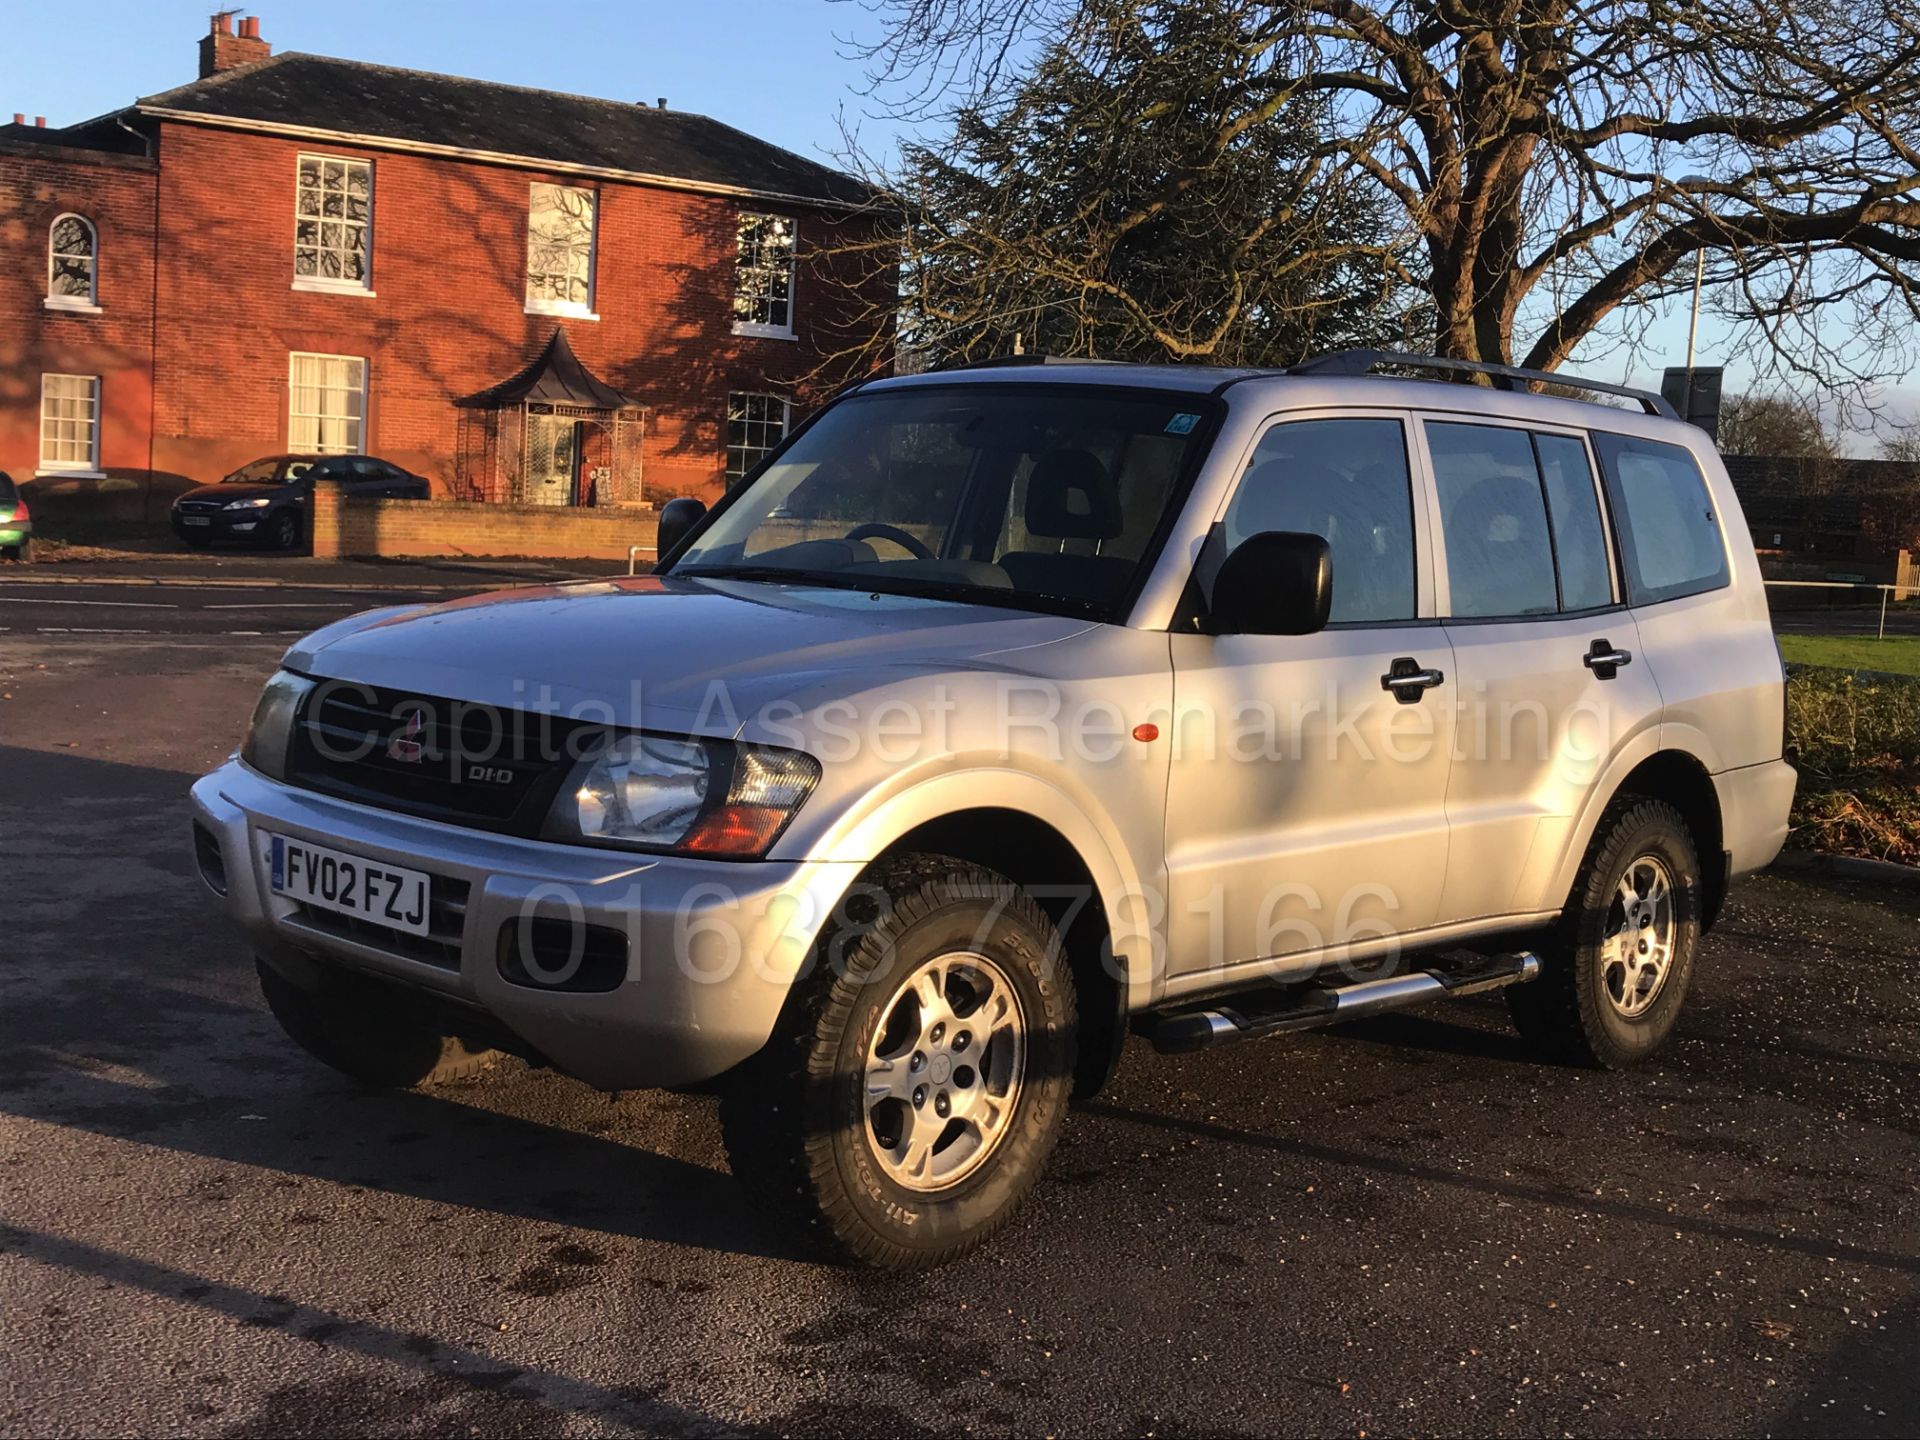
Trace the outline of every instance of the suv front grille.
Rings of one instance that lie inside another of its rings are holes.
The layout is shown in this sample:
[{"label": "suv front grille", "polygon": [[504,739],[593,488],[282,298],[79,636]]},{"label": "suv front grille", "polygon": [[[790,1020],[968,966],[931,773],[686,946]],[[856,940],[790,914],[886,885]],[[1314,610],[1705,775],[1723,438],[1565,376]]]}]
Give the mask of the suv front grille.
[{"label": "suv front grille", "polygon": [[401,957],[454,971],[459,971],[466,914],[471,886],[465,881],[433,874],[430,879],[429,935],[421,936],[379,923],[297,901],[294,906],[294,922],[307,930],[352,941]]},{"label": "suv front grille", "polygon": [[305,701],[290,747],[287,774],[289,782],[346,799],[442,821],[513,834],[535,835],[579,754],[579,731],[598,728],[550,716],[334,681],[322,681]]}]

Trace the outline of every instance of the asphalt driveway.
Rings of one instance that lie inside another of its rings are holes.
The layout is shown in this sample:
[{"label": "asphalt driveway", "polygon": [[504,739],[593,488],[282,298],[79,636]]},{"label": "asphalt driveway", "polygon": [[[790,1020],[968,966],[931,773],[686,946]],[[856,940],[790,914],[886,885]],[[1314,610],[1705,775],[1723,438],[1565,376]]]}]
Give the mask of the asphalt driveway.
[{"label": "asphalt driveway", "polygon": [[216,625],[157,610],[44,634],[22,605],[0,619],[0,1424],[0,1432],[46,1434],[866,1434],[1683,1433],[1912,1434],[1920,1410],[1920,900],[1772,875],[1747,884],[1710,940],[1677,1042],[1649,1069],[1613,1077],[1537,1066],[1517,1048],[1497,997],[1176,1060],[1134,1047],[1114,1088],[1072,1117],[1050,1177],[1011,1232],[960,1266],[905,1280],[835,1271],[786,1256],[752,1222],[725,1168],[710,1098],[646,1093],[608,1096],[514,1062],[477,1083],[428,1095],[370,1094],[310,1062],[285,1043],[256,997],[248,958],[202,897],[186,856],[185,785],[229,749],[286,630],[323,622],[323,609]]}]

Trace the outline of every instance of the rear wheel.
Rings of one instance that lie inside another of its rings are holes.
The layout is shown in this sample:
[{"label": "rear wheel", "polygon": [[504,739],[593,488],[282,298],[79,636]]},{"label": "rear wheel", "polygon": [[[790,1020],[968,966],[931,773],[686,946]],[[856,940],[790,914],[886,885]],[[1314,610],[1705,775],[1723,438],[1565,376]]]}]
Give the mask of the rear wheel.
[{"label": "rear wheel", "polygon": [[427,1016],[407,1006],[405,994],[349,974],[324,970],[314,988],[300,987],[267,964],[256,961],[261,987],[269,1008],[289,1037],[314,1057],[355,1080],[381,1088],[425,1087],[473,1077],[493,1066],[500,1052],[475,1046],[447,1033]]},{"label": "rear wheel", "polygon": [[734,1170],[787,1233],[832,1256],[889,1269],[919,1269],[964,1255],[1002,1227],[1037,1180],[1060,1131],[1073,1081],[1075,995],[1055,930],[1035,902],[1001,875],[941,857],[911,856],[887,863],[871,877],[870,914],[862,923],[829,928],[773,1042],[726,1082],[721,1117]]},{"label": "rear wheel", "polygon": [[33,555],[33,541],[29,538],[21,541],[18,545],[8,548],[5,553],[12,561],[23,564],[32,563]]},{"label": "rear wheel", "polygon": [[1702,877],[1691,835],[1680,812],[1664,802],[1632,796],[1619,798],[1602,818],[1551,943],[1542,949],[1543,970],[1537,982],[1507,990],[1510,1011],[1522,1035],[1557,1057],[1578,1064],[1618,1070],[1650,1057],[1673,1030],[1690,983],[1700,931]]}]

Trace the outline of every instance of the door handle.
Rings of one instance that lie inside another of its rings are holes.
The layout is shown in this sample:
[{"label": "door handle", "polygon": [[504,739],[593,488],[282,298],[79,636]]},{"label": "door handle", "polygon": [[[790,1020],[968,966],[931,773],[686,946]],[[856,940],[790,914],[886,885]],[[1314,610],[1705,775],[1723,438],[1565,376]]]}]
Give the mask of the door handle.
[{"label": "door handle", "polygon": [[1404,704],[1418,703],[1426,690],[1444,683],[1444,673],[1438,669],[1423,667],[1413,657],[1400,657],[1391,661],[1389,672],[1381,677],[1382,688],[1393,694],[1398,702]]},{"label": "door handle", "polygon": [[1618,667],[1632,663],[1632,653],[1624,649],[1615,648],[1609,640],[1595,639],[1582,663],[1592,671],[1596,678],[1606,680],[1615,678]]}]

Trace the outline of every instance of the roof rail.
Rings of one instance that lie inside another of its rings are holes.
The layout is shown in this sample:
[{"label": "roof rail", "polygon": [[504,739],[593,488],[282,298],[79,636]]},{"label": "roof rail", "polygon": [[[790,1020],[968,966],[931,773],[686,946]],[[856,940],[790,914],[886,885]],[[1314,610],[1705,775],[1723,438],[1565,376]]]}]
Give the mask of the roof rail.
[{"label": "roof rail", "polygon": [[1522,382],[1547,384],[1626,397],[1639,403],[1647,414],[1679,420],[1676,410],[1658,393],[1603,381],[1588,380],[1550,372],[1489,362],[1463,360],[1368,348],[1331,352],[1289,367],[1285,373],[1292,375],[1327,375],[1360,376],[1388,366],[1487,375],[1506,390],[1518,390]]}]

